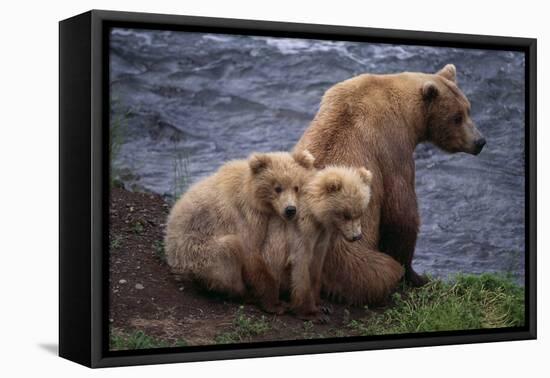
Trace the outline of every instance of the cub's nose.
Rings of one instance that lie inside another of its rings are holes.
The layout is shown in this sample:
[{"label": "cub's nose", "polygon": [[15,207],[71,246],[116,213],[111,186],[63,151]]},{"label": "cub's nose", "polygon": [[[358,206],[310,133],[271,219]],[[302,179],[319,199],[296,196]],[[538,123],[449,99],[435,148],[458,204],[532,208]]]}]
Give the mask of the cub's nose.
[{"label": "cub's nose", "polygon": [[477,139],[474,143],[477,150],[477,153],[481,152],[481,151],[486,144],[486,142],[485,138],[481,137],[482,138]]},{"label": "cub's nose", "polygon": [[362,234],[358,234],[358,235],[353,236],[351,240],[353,243],[353,241],[357,241],[361,239],[362,239]]},{"label": "cub's nose", "polygon": [[287,206],[285,209],[285,216],[289,219],[293,218],[297,211],[295,206]]}]

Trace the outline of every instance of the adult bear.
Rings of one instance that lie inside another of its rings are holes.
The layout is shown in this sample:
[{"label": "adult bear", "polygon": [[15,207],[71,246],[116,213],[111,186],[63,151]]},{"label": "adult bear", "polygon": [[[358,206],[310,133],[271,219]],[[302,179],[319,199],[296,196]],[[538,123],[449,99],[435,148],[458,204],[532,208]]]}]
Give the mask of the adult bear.
[{"label": "adult bear", "polygon": [[362,220],[362,240],[353,244],[338,240],[328,254],[323,273],[323,289],[328,295],[353,303],[373,303],[383,298],[394,289],[402,275],[401,264],[405,269],[405,279],[414,286],[425,284],[426,278],[417,274],[411,266],[420,223],[415,188],[415,165],[413,153],[419,142],[430,142],[447,152],[463,152],[478,155],[486,141],[470,119],[470,103],[456,84],[456,66],[449,64],[435,74],[417,73],[404,73],[385,75],[364,74],[334,85],[324,95],[318,113],[295,147],[295,151],[308,150],[314,155],[317,168],[332,164],[365,167],[373,173],[372,196],[367,213]]}]

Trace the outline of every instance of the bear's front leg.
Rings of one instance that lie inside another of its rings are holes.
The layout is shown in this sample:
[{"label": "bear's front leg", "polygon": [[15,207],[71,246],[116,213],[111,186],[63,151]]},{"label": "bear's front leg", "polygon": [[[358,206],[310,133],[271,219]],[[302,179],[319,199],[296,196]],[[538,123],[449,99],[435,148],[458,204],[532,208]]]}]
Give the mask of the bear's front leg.
[{"label": "bear's front leg", "polygon": [[243,272],[242,272],[245,283],[249,290],[252,296],[257,302],[261,309],[269,313],[282,314],[286,311],[286,307],[279,301],[279,288],[276,280],[269,271],[263,259],[259,256],[250,255],[245,259],[243,266]]},{"label": "bear's front leg", "polygon": [[412,262],[415,250],[416,242],[420,224],[416,195],[414,187],[414,180],[406,180],[402,178],[396,177],[384,182],[385,190],[384,200],[382,208],[380,224],[380,233],[379,250],[391,256],[405,267],[405,281],[415,287],[421,286],[429,282],[426,277],[415,272],[412,266]]},{"label": "bear's front leg", "polygon": [[261,249],[265,241],[267,232],[267,220],[263,217],[250,217],[243,233],[241,235],[243,247],[243,269],[242,273],[245,283],[252,295],[257,301],[260,307],[265,311],[269,313],[282,314],[286,311],[286,307],[279,301],[279,288],[280,284],[270,271],[268,266],[263,258]]},{"label": "bear's front leg", "polygon": [[333,245],[334,239],[334,233],[324,230],[319,237],[315,247],[314,254],[310,259],[310,263],[311,285],[315,300],[315,305],[325,313],[329,313],[331,309],[325,308],[321,308],[321,289],[322,282],[321,278],[326,255],[330,246]]},{"label": "bear's front leg", "polygon": [[306,320],[314,320],[320,312],[316,304],[316,293],[314,292],[311,267],[313,261],[315,241],[314,238],[315,233],[311,231],[312,224],[306,223],[301,225],[302,229],[300,237],[303,239],[298,241],[297,237],[292,244],[290,253],[291,275],[290,279],[291,283],[291,311],[301,319]]}]

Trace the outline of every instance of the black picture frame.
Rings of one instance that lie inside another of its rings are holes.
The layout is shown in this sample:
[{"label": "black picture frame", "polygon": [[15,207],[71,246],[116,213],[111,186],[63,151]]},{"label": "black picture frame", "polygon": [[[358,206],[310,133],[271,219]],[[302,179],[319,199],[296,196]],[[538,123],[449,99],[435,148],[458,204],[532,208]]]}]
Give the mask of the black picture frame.
[{"label": "black picture frame", "polygon": [[[410,31],[274,22],[94,10],[59,22],[59,138],[60,170],[59,279],[59,356],[90,367],[101,367],[288,355],[394,348],[536,339],[536,50],[536,39]],[[426,334],[355,337],[340,339],[306,340],[232,345],[219,345],[113,352],[108,350],[108,218],[108,132],[109,116],[108,87],[108,29],[115,26],[237,34],[324,39],[521,51],[525,53],[526,117],[526,237],[525,326],[520,328],[469,331],[435,332]]]}]

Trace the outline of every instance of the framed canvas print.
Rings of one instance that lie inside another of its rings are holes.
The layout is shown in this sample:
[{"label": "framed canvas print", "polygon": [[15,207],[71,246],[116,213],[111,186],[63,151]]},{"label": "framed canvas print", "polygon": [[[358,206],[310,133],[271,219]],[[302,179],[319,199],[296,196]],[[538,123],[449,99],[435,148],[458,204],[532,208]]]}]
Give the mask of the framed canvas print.
[{"label": "framed canvas print", "polygon": [[99,367],[528,339],[536,338],[536,153],[536,40],[532,39],[101,11],[95,10],[60,22],[60,356],[91,367]]}]

